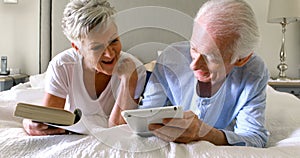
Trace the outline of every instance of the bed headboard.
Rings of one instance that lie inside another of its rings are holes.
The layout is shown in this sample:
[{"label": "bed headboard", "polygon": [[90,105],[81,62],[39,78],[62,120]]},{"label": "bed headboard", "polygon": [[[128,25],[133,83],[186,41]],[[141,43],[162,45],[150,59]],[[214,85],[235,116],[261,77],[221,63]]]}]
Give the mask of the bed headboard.
[{"label": "bed headboard", "polygon": [[[157,51],[165,48],[168,44],[179,41],[189,40],[192,31],[193,19],[198,9],[202,4],[204,0],[168,0],[160,1],[138,0],[108,0],[117,11],[116,21],[118,26],[120,37],[122,42],[123,50],[132,54],[139,58],[143,63],[147,63],[157,58]],[[70,43],[62,33],[61,24],[63,9],[69,0],[61,0],[59,1],[53,0],[51,10],[52,14],[51,29],[51,57],[53,57],[57,54],[65,49],[70,47]]]}]

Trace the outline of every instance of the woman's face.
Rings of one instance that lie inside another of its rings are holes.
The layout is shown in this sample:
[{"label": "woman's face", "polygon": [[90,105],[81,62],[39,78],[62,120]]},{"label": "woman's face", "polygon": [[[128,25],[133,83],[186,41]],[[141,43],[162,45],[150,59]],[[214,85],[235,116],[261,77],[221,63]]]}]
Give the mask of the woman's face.
[{"label": "woman's face", "polygon": [[89,69],[97,72],[98,73],[102,73],[108,75],[112,75],[114,67],[115,67],[119,58],[122,47],[118,34],[116,25],[112,22],[104,26],[97,26],[90,31],[87,36],[87,37],[82,39],[81,44],[81,49],[80,47],[79,52],[83,57],[83,61],[85,66]]}]

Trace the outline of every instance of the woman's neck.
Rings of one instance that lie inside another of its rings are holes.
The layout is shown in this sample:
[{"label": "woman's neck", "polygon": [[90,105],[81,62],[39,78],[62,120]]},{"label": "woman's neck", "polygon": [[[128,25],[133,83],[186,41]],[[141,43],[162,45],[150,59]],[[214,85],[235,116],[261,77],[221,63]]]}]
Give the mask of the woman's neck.
[{"label": "woman's neck", "polygon": [[86,89],[89,94],[91,98],[95,99],[99,97],[101,93],[105,90],[111,78],[111,76],[102,73],[98,73],[95,71],[89,70],[91,69],[85,69],[84,67],[83,74],[83,78]]}]

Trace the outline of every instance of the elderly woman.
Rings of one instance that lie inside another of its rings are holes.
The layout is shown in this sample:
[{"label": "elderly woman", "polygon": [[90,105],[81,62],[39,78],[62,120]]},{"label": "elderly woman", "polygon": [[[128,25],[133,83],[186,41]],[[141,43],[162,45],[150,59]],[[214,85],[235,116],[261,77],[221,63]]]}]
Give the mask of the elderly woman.
[{"label": "elderly woman", "polygon": [[[122,110],[137,108],[137,103],[144,87],[146,75],[145,69],[139,61],[131,55],[121,51],[122,47],[120,39],[117,31],[117,27],[113,20],[114,10],[106,0],[72,0],[67,5],[64,11],[64,16],[62,22],[63,31],[72,44],[72,48],[66,50],[57,55],[50,63],[47,70],[44,102],[43,105],[52,107],[68,109],[72,111],[76,108],[80,108],[85,116],[98,116],[96,122],[100,122],[101,127],[113,126],[125,123],[120,114]],[[57,128],[50,128],[44,124],[25,119],[23,123],[24,128],[29,135],[48,135],[65,133],[65,130]]]}]

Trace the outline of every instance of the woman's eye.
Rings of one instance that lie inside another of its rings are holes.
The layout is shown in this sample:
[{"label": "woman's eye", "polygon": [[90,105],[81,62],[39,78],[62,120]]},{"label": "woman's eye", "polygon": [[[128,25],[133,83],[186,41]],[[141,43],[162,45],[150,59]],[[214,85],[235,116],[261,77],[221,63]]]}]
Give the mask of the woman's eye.
[{"label": "woman's eye", "polygon": [[114,38],[113,42],[112,40],[110,44],[114,44],[118,42],[120,40],[116,38],[115,40]]}]

